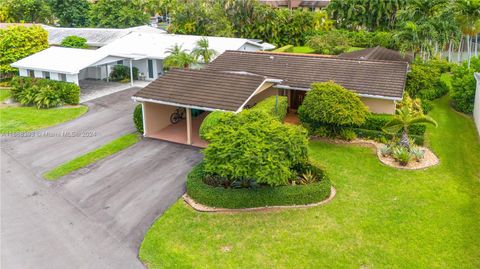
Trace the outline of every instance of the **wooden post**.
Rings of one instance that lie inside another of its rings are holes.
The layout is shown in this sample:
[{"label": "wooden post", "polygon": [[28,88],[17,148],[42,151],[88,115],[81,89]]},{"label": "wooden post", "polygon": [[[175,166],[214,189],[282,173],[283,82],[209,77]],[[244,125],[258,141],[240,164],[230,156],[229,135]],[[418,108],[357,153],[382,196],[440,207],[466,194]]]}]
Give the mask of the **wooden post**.
[{"label": "wooden post", "polygon": [[130,59],[130,70],[131,84],[132,88],[133,86],[133,70],[132,63],[132,59]]},{"label": "wooden post", "polygon": [[190,108],[186,108],[186,116],[187,134],[187,143],[188,145],[192,145],[192,119],[191,110]]}]

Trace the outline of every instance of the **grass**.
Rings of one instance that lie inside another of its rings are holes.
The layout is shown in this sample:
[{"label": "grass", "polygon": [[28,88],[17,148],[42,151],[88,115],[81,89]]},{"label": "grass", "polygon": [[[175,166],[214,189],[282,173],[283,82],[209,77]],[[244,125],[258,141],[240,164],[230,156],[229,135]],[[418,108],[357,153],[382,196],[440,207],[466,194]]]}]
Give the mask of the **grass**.
[{"label": "grass", "polygon": [[0,102],[5,100],[9,98],[11,94],[10,95],[10,90],[6,89],[0,89]]},{"label": "grass", "polygon": [[301,53],[308,54],[316,52],[311,48],[307,46],[296,46],[294,47],[293,48],[293,53]]},{"label": "grass", "polygon": [[66,107],[47,109],[38,109],[35,107],[8,107],[0,108],[0,133],[6,133],[25,132],[32,131],[44,128],[74,119],[84,114],[89,109],[85,106],[80,106],[76,107]]},{"label": "grass", "polygon": [[74,171],[84,167],[97,161],[107,157],[120,151],[134,144],[140,140],[138,134],[127,134],[116,139],[94,150],[76,158],[72,160],[62,164],[51,170],[47,172],[43,175],[45,179],[50,180],[55,180]]},{"label": "grass", "polygon": [[311,156],[324,164],[338,192],[336,198],[329,204],[315,208],[265,212],[233,214],[212,214],[196,212],[180,201],[173,205],[148,231],[140,249],[139,258],[150,268],[363,268],[480,268],[480,143],[472,120],[451,110],[445,97],[436,102],[431,115],[439,124],[438,128],[428,127],[427,139],[431,147],[441,160],[439,165],[423,171],[412,171],[398,170],[381,164],[370,148],[336,145],[314,142],[310,144]]}]

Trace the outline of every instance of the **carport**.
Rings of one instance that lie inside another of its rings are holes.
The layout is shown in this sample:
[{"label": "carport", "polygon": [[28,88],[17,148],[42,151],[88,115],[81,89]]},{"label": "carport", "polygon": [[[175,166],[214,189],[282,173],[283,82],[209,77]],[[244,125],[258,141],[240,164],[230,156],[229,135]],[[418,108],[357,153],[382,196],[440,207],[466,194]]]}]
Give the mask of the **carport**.
[{"label": "carport", "polygon": [[[214,111],[227,111],[235,113],[239,112],[248,104],[260,97],[264,98],[267,93],[276,94],[277,90],[270,88],[281,80],[268,78],[259,75],[233,72],[222,72],[203,70],[176,69],[167,73],[136,93],[131,99],[142,103],[143,113],[144,136],[197,147],[206,147],[207,143],[199,137],[199,127],[209,112]],[[184,117],[177,123],[173,124],[170,120],[171,116],[177,109],[184,110]],[[192,112],[200,111],[199,116],[192,115]]]}]

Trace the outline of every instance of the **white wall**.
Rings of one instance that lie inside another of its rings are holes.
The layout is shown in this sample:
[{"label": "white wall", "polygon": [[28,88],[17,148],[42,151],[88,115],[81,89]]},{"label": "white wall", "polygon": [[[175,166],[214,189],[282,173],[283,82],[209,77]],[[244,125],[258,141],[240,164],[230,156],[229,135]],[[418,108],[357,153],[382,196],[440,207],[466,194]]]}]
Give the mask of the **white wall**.
[{"label": "white wall", "polygon": [[476,124],[479,135],[480,135],[480,73],[475,73],[475,76],[477,81],[475,97],[474,109],[473,114],[474,120]]},{"label": "white wall", "polygon": [[58,73],[50,72],[50,79],[53,80],[59,81],[60,79],[60,75]]},{"label": "white wall", "polygon": [[43,78],[43,74],[42,71],[38,70],[34,70],[34,74],[35,78]]},{"label": "white wall", "polygon": [[19,69],[19,76],[22,76],[27,77],[28,75],[28,73],[26,69]]},{"label": "white wall", "polygon": [[75,84],[79,85],[79,83],[78,74],[67,74],[66,77],[67,82],[75,83]]}]

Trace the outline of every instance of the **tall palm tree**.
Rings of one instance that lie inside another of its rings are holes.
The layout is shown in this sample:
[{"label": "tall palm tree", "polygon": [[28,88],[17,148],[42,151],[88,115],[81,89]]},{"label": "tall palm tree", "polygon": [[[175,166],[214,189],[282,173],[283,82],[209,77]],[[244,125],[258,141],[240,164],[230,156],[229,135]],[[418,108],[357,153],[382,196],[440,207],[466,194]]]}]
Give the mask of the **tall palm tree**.
[{"label": "tall palm tree", "polygon": [[436,127],[438,126],[437,122],[429,116],[423,114],[423,112],[419,103],[413,100],[407,95],[405,98],[405,104],[401,108],[397,109],[395,117],[389,122],[384,126],[383,130],[388,133],[397,134],[402,130],[402,136],[399,145],[403,146],[409,150],[410,148],[410,141],[408,135],[408,130],[410,126],[417,124],[422,124],[426,123],[434,125]]},{"label": "tall palm tree", "polygon": [[201,62],[205,64],[208,64],[213,58],[218,53],[213,49],[209,48],[209,41],[207,38],[203,37],[201,39],[196,42],[196,47],[192,50],[192,54],[198,62],[199,61],[201,57]]},{"label": "tall palm tree", "polygon": [[165,51],[165,52],[170,54],[164,60],[163,65],[166,70],[173,68],[188,68],[189,65],[195,62],[195,58],[186,51],[188,50],[183,49],[181,45],[175,44],[175,45]]},{"label": "tall palm tree", "polygon": [[457,22],[459,25],[463,35],[466,36],[468,57],[468,67],[470,67],[471,49],[471,38],[477,35],[480,31],[480,0],[455,0],[455,9]]}]

